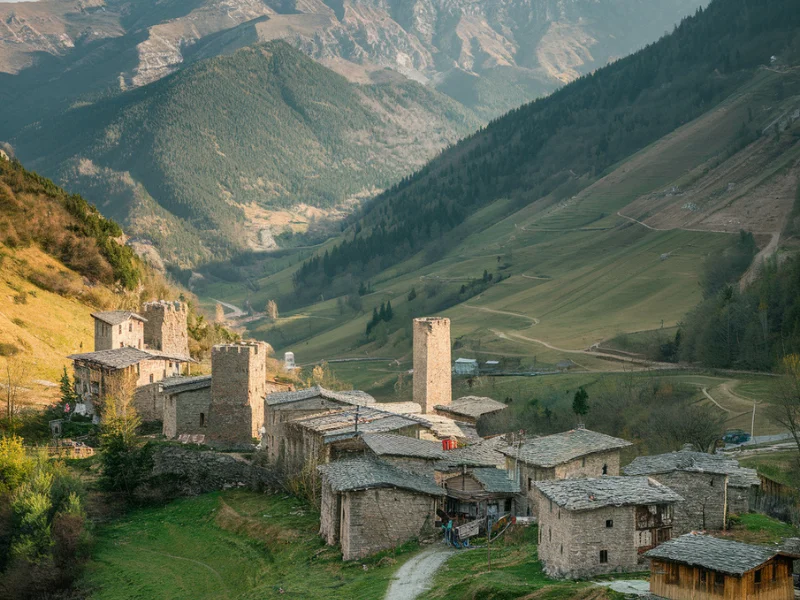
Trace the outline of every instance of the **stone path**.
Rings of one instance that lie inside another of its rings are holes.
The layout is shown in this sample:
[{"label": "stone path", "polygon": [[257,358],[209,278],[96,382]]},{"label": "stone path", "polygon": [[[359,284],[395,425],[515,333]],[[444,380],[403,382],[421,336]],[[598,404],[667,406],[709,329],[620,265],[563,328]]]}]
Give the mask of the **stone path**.
[{"label": "stone path", "polygon": [[423,592],[431,588],[434,576],[440,567],[457,551],[442,544],[436,544],[407,561],[396,573],[385,596],[385,600],[414,600]]},{"label": "stone path", "polygon": [[613,580],[615,581],[596,582],[592,582],[596,585],[609,588],[615,591],[627,595],[645,596],[650,594],[649,585],[649,581],[645,580]]}]

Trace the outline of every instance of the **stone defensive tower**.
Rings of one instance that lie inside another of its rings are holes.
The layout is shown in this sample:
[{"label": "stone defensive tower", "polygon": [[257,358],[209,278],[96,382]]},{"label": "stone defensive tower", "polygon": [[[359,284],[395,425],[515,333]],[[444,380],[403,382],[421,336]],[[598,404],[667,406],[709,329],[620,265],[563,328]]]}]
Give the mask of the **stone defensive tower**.
[{"label": "stone defensive tower", "polygon": [[264,422],[264,400],[266,392],[267,359],[270,345],[262,342],[248,342],[213,346],[212,352],[212,372],[211,399],[208,422],[209,432],[206,438],[212,443],[236,445],[252,443],[253,438],[258,438]]},{"label": "stone defensive tower", "polygon": [[448,318],[429,317],[413,319],[413,400],[421,406],[423,413],[429,414],[434,412],[434,405],[446,405],[451,403],[451,363],[450,322]]},{"label": "stone defensive tower", "polygon": [[147,320],[144,326],[144,344],[151,349],[159,351],[175,356],[189,356],[187,323],[188,311],[185,303],[177,301],[172,302],[160,300],[143,304],[143,315]]}]

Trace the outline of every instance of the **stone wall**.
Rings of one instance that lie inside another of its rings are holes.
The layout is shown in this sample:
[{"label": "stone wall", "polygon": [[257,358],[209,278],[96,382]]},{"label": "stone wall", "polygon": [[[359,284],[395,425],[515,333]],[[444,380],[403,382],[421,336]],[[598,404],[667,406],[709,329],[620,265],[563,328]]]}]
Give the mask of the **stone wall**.
[{"label": "stone wall", "polygon": [[722,530],[725,526],[727,515],[727,476],[705,473],[698,473],[677,471],[663,474],[652,474],[651,478],[668,487],[684,498],[683,502],[676,503],[674,513],[673,537],[695,530]]},{"label": "stone wall", "polygon": [[211,403],[209,411],[209,430],[207,442],[218,445],[245,444],[260,437],[260,430],[264,423],[264,398],[266,394],[266,362],[268,351],[268,345],[262,342],[221,345],[212,348],[212,370]]},{"label": "stone wall", "polygon": [[450,322],[447,318],[428,317],[413,320],[413,400],[421,406],[423,413],[433,413],[435,405],[450,404],[452,399],[451,380],[451,361]]},{"label": "stone wall", "polygon": [[320,534],[328,545],[335,545],[339,542],[341,503],[341,495],[333,491],[327,480],[323,477],[321,488],[320,529]]},{"label": "stone wall", "polygon": [[396,546],[408,540],[432,534],[434,530],[436,499],[430,496],[405,490],[388,488],[379,488],[345,493],[342,498],[341,541],[343,560],[351,560],[364,557]]},{"label": "stone wall", "polygon": [[180,363],[162,359],[143,360],[135,367],[137,371],[136,387],[134,404],[139,415],[143,421],[158,421],[164,419],[164,397],[160,389],[159,382],[166,378],[180,374]]},{"label": "stone wall", "polygon": [[[635,507],[607,507],[589,511],[572,512],[559,507],[535,489],[535,495],[539,516],[539,536],[538,555],[543,564],[545,572],[552,577],[585,578],[605,573],[633,571],[637,569],[638,555],[635,545]],[[601,551],[607,552],[607,563],[601,563]],[[606,526],[610,519],[612,527]]]},{"label": "stone wall", "polygon": [[210,387],[186,391],[167,396],[164,400],[163,433],[167,438],[174,438],[183,434],[205,434],[208,429],[208,421],[211,398]]},{"label": "stone wall", "polygon": [[750,510],[750,500],[753,493],[753,487],[749,486],[745,487],[734,487],[729,484],[727,488],[727,497],[728,513],[733,514],[740,515],[748,513]]},{"label": "stone wall", "polygon": [[95,351],[113,349],[123,347],[132,347],[140,349],[144,347],[143,343],[144,335],[144,323],[137,319],[130,319],[118,325],[110,325],[98,319],[94,319],[95,333],[94,337]]},{"label": "stone wall", "polygon": [[177,493],[184,495],[194,495],[222,489],[237,487],[280,489],[281,483],[277,475],[272,470],[259,466],[239,457],[211,451],[203,451],[170,445],[164,445],[155,447],[153,455],[154,464],[151,476],[151,485],[156,484],[160,481],[162,485],[175,485]]},{"label": "stone wall", "polygon": [[179,302],[156,301],[143,304],[143,315],[147,320],[144,326],[144,342],[149,348],[167,353],[176,356],[189,356],[187,321],[188,312],[186,304]]},{"label": "stone wall", "polygon": [[534,493],[535,489],[533,485],[536,481],[602,476],[605,467],[606,475],[617,477],[620,473],[620,454],[618,450],[587,455],[557,466],[553,468],[544,468],[526,464],[511,457],[506,456],[506,469],[512,473],[517,465],[519,470],[520,494],[516,497],[518,510],[520,515],[537,516],[538,507]]}]

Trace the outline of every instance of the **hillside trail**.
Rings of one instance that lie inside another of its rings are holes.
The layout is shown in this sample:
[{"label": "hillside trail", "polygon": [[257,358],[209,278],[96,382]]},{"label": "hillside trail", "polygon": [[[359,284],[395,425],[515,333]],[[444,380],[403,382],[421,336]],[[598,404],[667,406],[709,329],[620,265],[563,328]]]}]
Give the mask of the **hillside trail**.
[{"label": "hillside trail", "polygon": [[777,250],[780,239],[780,232],[772,232],[770,242],[755,256],[750,266],[742,276],[739,283],[740,291],[744,291],[757,277],[767,259],[774,254]]},{"label": "hillside trail", "polygon": [[432,587],[433,578],[441,565],[458,551],[440,544],[438,544],[425,550],[409,560],[395,573],[384,600],[413,600],[425,591]]},{"label": "hillside trail", "polygon": [[702,392],[706,398],[710,400],[712,403],[725,412],[730,413],[731,411],[723,406],[712,397],[705,386],[702,387]]},{"label": "hillside trail", "polygon": [[532,317],[523,314],[500,310],[466,304],[463,304],[464,307],[472,309],[496,314],[500,314],[510,316],[521,318],[531,321],[533,325],[538,325],[540,321],[537,317]]},{"label": "hillside trail", "polygon": [[232,312],[224,314],[225,319],[236,319],[244,316],[247,314],[242,309],[232,304],[228,303],[212,298],[211,299],[215,302],[232,311]]}]

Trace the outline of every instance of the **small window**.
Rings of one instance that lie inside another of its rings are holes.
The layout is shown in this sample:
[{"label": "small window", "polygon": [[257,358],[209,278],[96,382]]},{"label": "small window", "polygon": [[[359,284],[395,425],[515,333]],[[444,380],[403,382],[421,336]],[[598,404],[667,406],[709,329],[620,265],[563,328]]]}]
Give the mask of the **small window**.
[{"label": "small window", "polygon": [[124,346],[123,342],[120,342],[120,348],[123,348]]},{"label": "small window", "polygon": [[607,475],[608,473],[608,468],[607,464],[604,464],[602,468],[602,475]]},{"label": "small window", "polygon": [[669,584],[678,584],[680,576],[680,566],[675,563],[669,563],[667,566],[668,570],[667,571],[666,582]]},{"label": "small window", "polygon": [[550,513],[552,513],[553,507],[553,503],[551,499],[549,502],[549,509]]},{"label": "small window", "polygon": [[705,584],[707,581],[707,571],[704,569],[700,569],[699,572],[699,582]]},{"label": "small window", "polygon": [[119,327],[119,334],[123,333],[122,332],[122,324],[120,324]]},{"label": "small window", "polygon": [[200,427],[205,427],[205,414],[201,412],[200,415]]},{"label": "small window", "polygon": [[723,586],[724,584],[725,578],[723,573],[719,572],[715,572],[715,585],[718,586]]},{"label": "small window", "polygon": [[609,519],[607,520],[606,521],[606,528],[613,528],[613,519]]},{"label": "small window", "polygon": [[557,512],[557,518],[560,519],[560,508]]},{"label": "small window", "polygon": [[132,322],[129,322],[129,332],[132,332]]},{"label": "small window", "polygon": [[609,563],[608,562],[608,551],[606,550],[601,550],[600,553],[599,559],[601,564]]},{"label": "small window", "polygon": [[585,467],[586,465],[586,459],[584,456],[582,459],[582,467]]},{"label": "small window", "polygon": [[151,373],[149,376],[149,382],[152,383],[154,382],[154,375]]},{"label": "small window", "polygon": [[530,478],[528,478],[528,491],[531,491],[533,486],[533,480]]},{"label": "small window", "polygon": [[560,554],[563,555],[563,543],[560,547]]},{"label": "small window", "polygon": [[549,528],[549,541],[552,541],[552,530],[549,526],[548,530]]},{"label": "small window", "polygon": [[754,574],[754,581],[756,585],[757,585],[761,584],[762,580],[762,573],[763,569],[758,569]]},{"label": "small window", "polygon": [[774,563],[771,566],[771,581],[774,582],[777,580],[777,565],[778,564]]}]

